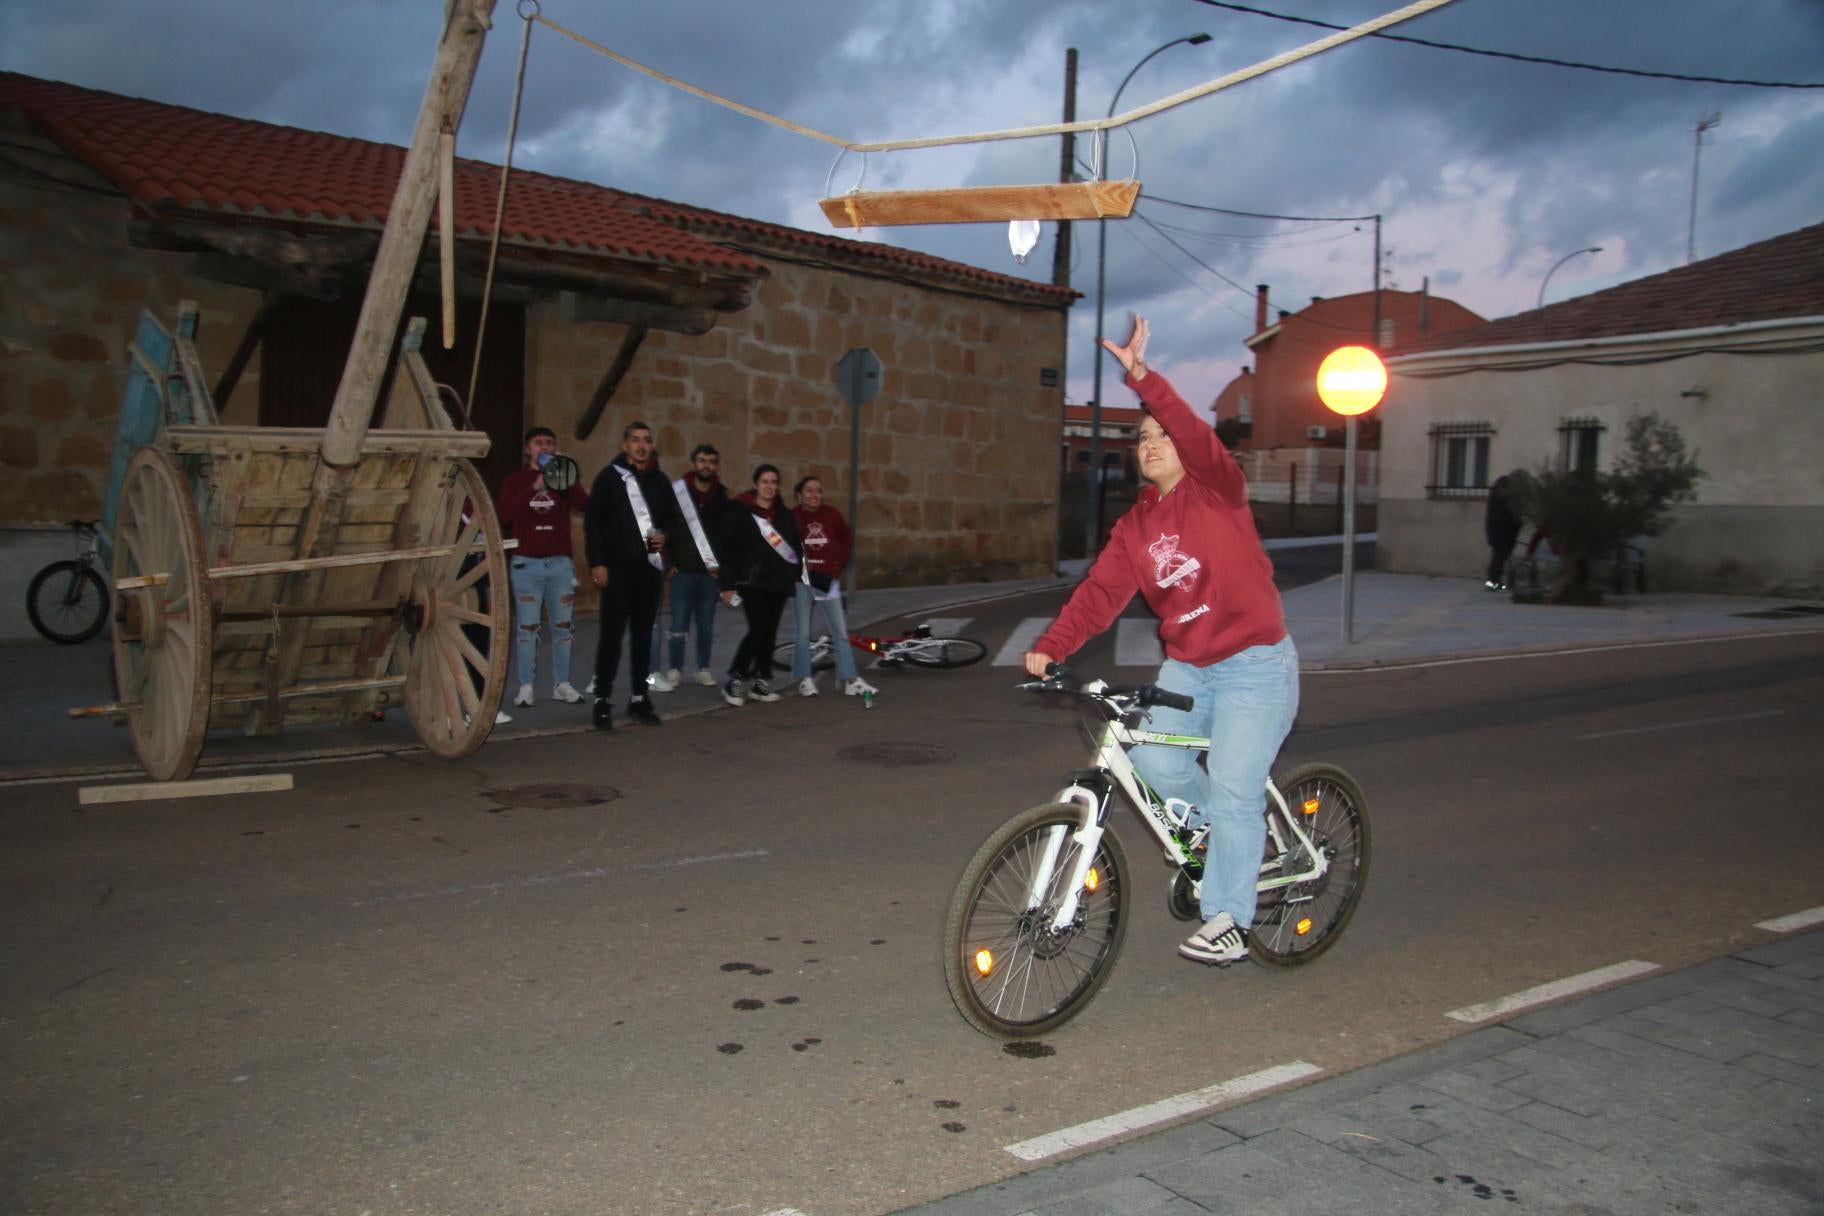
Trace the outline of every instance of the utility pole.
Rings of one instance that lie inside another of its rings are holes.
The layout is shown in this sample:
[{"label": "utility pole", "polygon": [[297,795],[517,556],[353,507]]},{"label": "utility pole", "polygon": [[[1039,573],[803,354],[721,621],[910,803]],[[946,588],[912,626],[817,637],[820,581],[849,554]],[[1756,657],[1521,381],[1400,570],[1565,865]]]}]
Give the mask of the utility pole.
[{"label": "utility pole", "polygon": [[1722,116],[1720,110],[1696,121],[1694,132],[1694,155],[1688,229],[1687,265],[1695,260],[1695,226],[1698,197],[1699,168],[1704,134],[1720,124]]},{"label": "utility pole", "polygon": [[[1058,220],[1055,248],[1052,284],[1068,287],[1070,282],[1072,228],[1070,220]],[[1063,123],[1070,124],[1076,122],[1077,50],[1069,47],[1066,54]],[[1075,179],[1074,132],[1067,131],[1061,137],[1060,184],[1068,184]]]}]

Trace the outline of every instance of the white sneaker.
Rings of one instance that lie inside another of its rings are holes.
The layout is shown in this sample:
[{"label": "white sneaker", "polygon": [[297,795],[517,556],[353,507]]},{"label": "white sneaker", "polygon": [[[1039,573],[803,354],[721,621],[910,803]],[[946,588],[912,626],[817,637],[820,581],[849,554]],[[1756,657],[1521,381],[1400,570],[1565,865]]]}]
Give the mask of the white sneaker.
[{"label": "white sneaker", "polygon": [[695,681],[698,685],[712,688],[717,686],[717,681],[714,676],[708,669],[704,668],[699,670],[696,674]]},{"label": "white sneaker", "polygon": [[594,697],[596,692],[596,686],[597,682],[596,677],[592,675],[584,691],[586,697]]},{"label": "white sneaker", "polygon": [[859,696],[871,694],[876,694],[879,690],[858,676],[847,682],[844,686],[844,695]]},{"label": "white sneaker", "polygon": [[651,683],[651,689],[655,692],[674,692],[682,685],[681,673],[676,669],[672,669],[667,672],[655,675]]},{"label": "white sneaker", "polygon": [[579,693],[567,680],[556,685],[553,691],[553,695],[556,700],[566,703],[579,703],[584,699],[583,694]]},{"label": "white sneaker", "polygon": [[518,706],[529,707],[534,704],[533,686],[529,683],[521,684],[513,701],[513,705]]},{"label": "white sneaker", "polygon": [[1228,912],[1220,912],[1181,944],[1178,951],[1181,956],[1197,961],[1225,967],[1248,957],[1248,949],[1245,937]]},{"label": "white sneaker", "polygon": [[501,725],[509,723],[513,720],[512,716],[502,711],[497,711],[495,719],[495,725]]},{"label": "white sneaker", "polygon": [[815,679],[807,677],[799,681],[798,690],[800,697],[814,697],[820,694]]}]

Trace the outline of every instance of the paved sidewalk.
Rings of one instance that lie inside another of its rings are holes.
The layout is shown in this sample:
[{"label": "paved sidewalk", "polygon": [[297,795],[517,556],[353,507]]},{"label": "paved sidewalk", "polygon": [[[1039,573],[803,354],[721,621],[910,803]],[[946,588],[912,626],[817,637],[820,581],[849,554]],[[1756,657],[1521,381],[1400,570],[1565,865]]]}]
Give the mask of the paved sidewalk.
[{"label": "paved sidewalk", "polygon": [[921,1216],[1177,1216],[1199,1212],[1420,1214],[1504,1210],[1597,1216],[1683,1212],[1737,1212],[1771,1216],[1824,1213],[1824,932],[1812,931],[1483,1026],[1441,1045],[1206,1115],[1178,1127],[906,1211]]}]

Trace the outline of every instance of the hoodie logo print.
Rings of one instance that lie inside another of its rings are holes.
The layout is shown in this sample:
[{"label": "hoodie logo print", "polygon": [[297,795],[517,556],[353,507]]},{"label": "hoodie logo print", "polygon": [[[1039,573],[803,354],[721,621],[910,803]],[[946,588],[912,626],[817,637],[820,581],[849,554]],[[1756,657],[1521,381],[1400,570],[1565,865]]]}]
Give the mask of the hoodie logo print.
[{"label": "hoodie logo print", "polygon": [[1182,554],[1178,550],[1180,536],[1163,534],[1149,546],[1148,552],[1154,560],[1156,584],[1163,589],[1175,587],[1188,595],[1192,592],[1191,582],[1201,570],[1201,563],[1194,557]]}]

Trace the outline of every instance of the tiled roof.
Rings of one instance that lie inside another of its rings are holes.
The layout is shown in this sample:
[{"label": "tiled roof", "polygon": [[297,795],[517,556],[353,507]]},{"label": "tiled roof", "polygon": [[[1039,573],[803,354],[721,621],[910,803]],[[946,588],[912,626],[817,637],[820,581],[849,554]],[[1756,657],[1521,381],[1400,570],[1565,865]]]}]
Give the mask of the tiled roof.
[{"label": "tiled roof", "polygon": [[[402,147],[216,114],[0,71],[0,108],[19,108],[70,153],[107,178],[134,201],[153,211],[186,210],[254,220],[376,228],[383,226],[406,152]],[[972,284],[1003,294],[1061,304],[1075,297],[1073,291],[895,247],[801,230],[531,171],[514,169],[502,244],[621,258],[743,276],[765,275],[764,263],[717,241],[718,237],[844,263]],[[499,179],[499,166],[458,157],[456,227],[459,238],[486,239],[493,229]]]},{"label": "tiled roof", "polygon": [[1510,345],[1562,342],[1708,328],[1787,318],[1824,315],[1824,226],[1824,222],[1681,267],[1580,297],[1403,345],[1398,355]]},{"label": "tiled roof", "polygon": [[[402,147],[264,123],[106,93],[10,73],[0,73],[0,105],[20,108],[61,145],[147,209],[205,211],[216,215],[367,228],[382,228],[406,156]],[[692,236],[621,205],[613,191],[548,175],[514,170],[502,242],[535,248],[603,255],[745,276],[765,274],[765,266],[740,253]],[[459,157],[455,163],[458,236],[485,239],[492,233],[499,181],[499,167]]]}]

